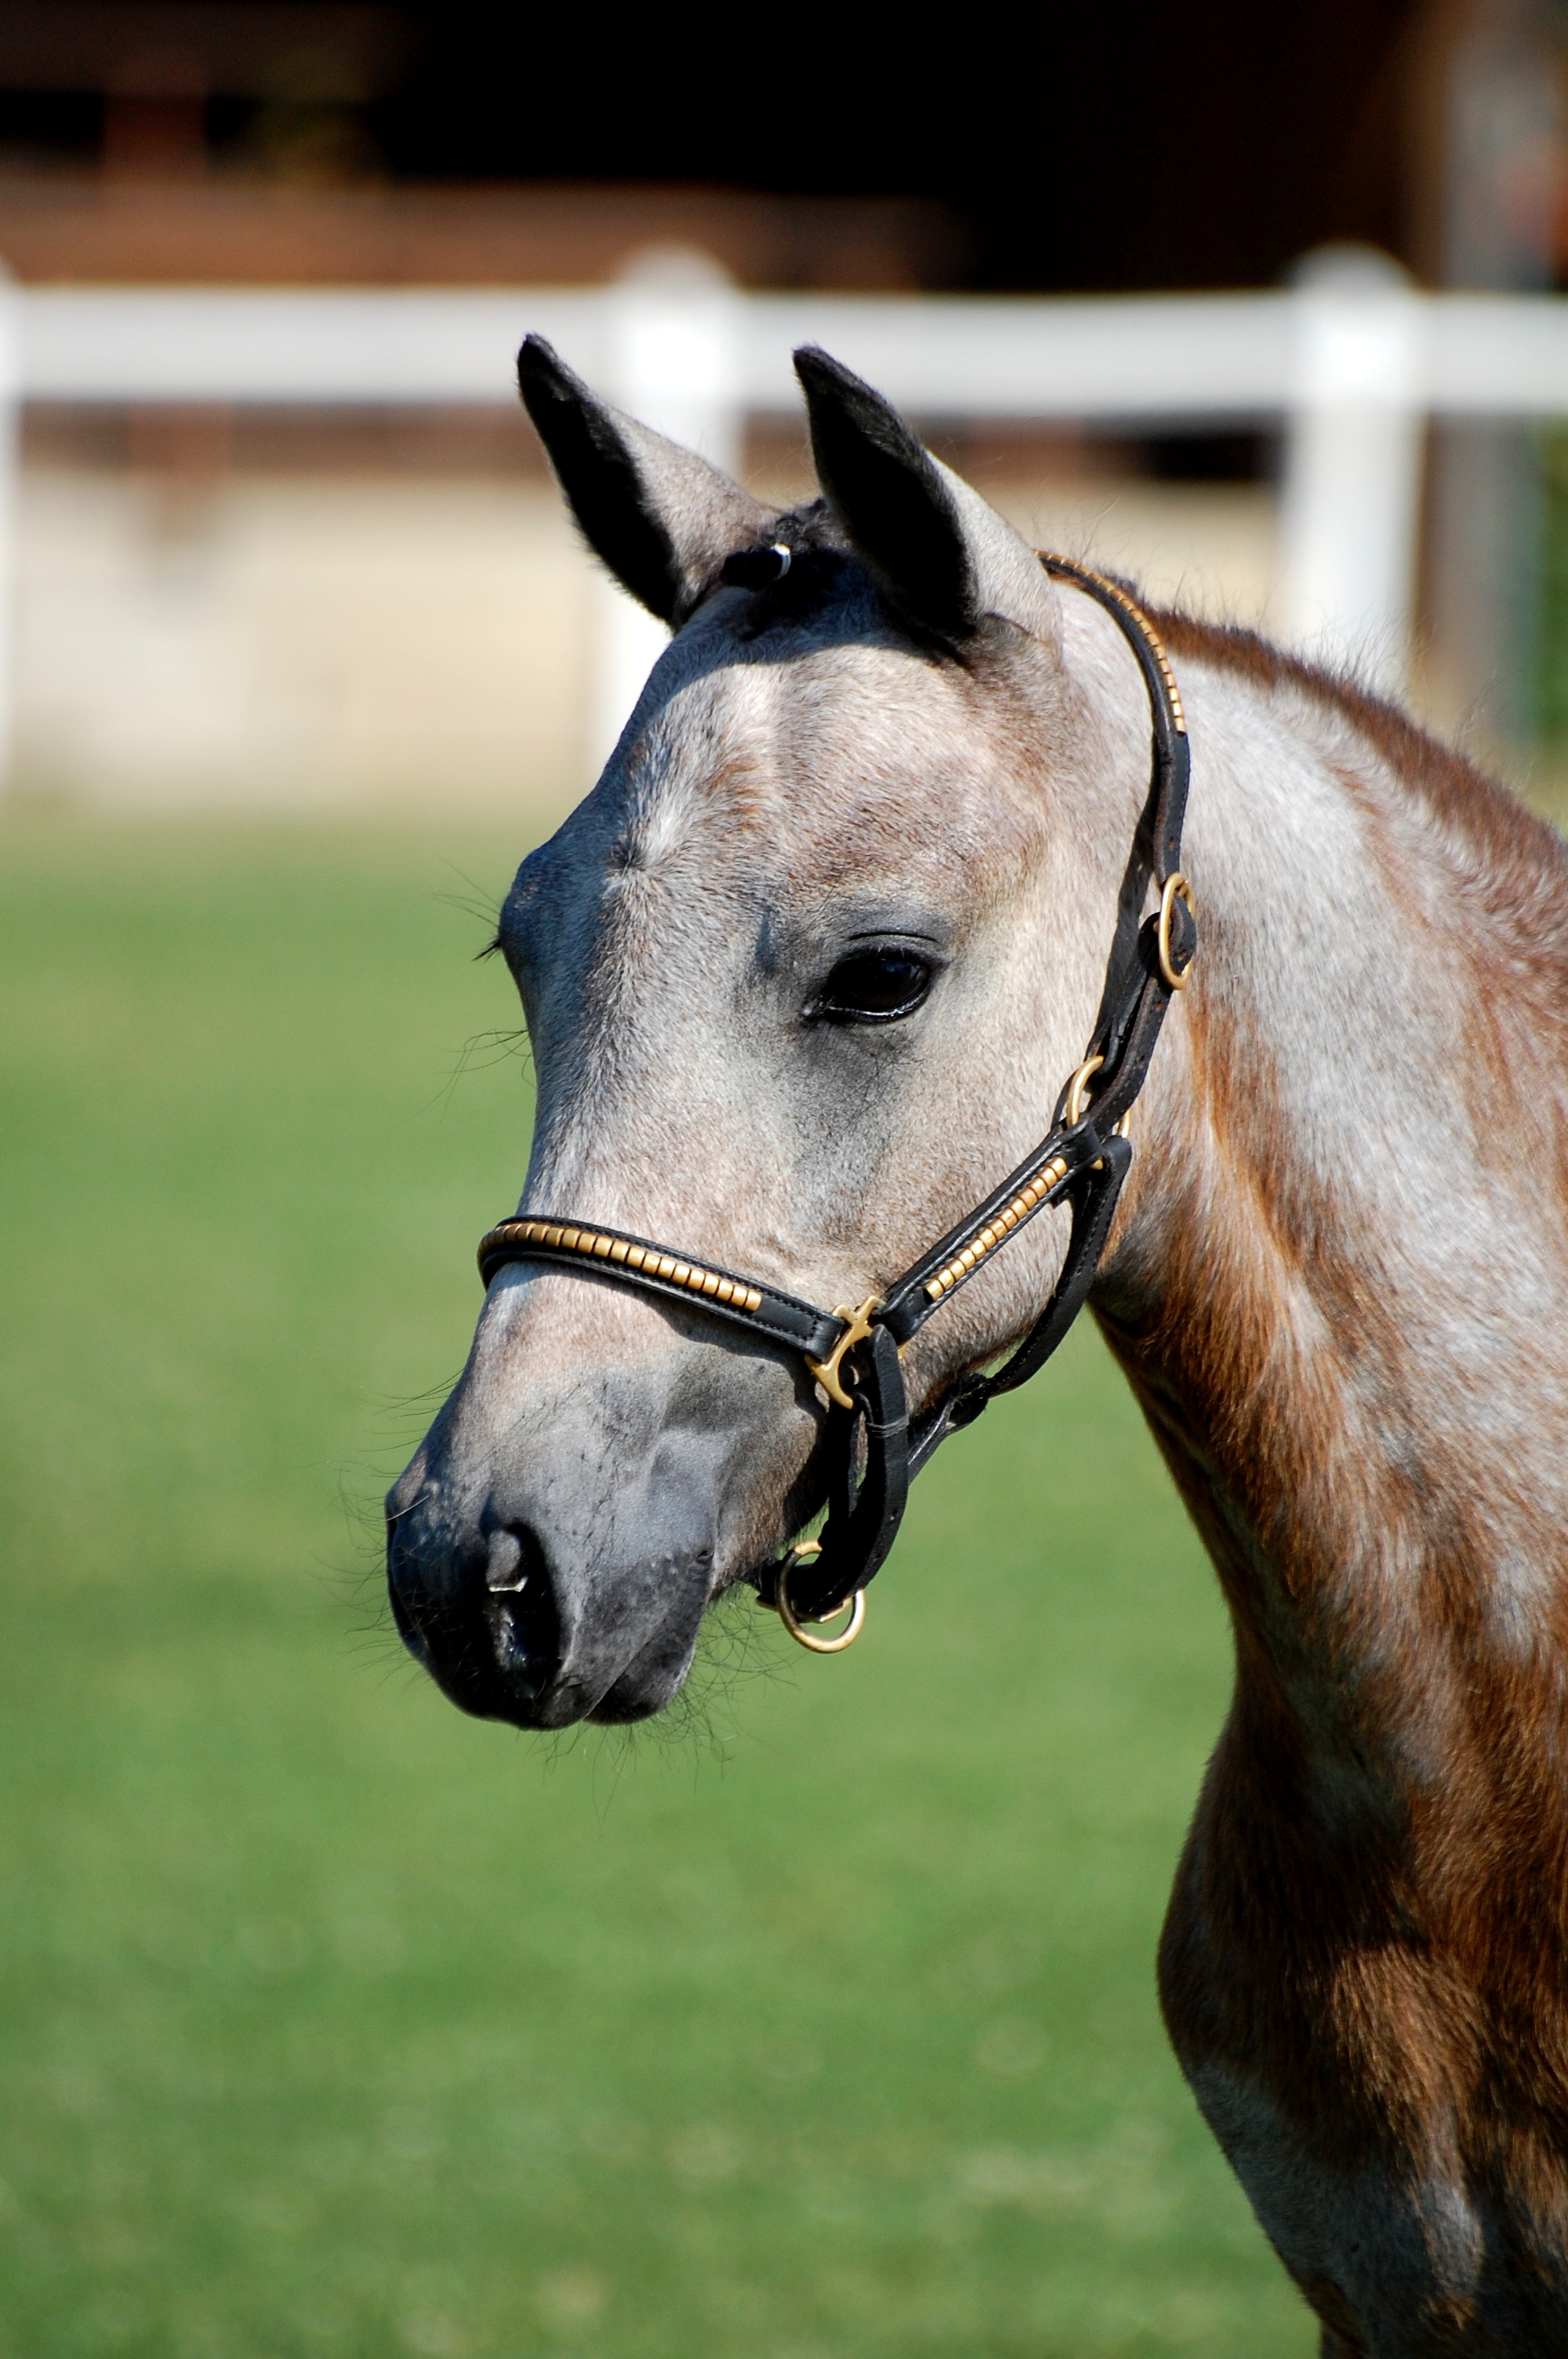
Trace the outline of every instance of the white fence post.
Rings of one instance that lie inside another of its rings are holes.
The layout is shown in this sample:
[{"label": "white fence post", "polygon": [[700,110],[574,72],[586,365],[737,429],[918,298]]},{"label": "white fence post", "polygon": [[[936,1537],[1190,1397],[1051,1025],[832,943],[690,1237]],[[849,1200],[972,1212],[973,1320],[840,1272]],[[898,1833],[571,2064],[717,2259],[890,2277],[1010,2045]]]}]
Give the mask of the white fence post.
[{"label": "white fence post", "polygon": [[[610,298],[605,391],[617,407],[733,473],[741,465],[744,423],[740,301],[719,266],[697,251],[667,248],[635,257]],[[595,581],[589,757],[593,777],[608,758],[668,636],[663,625],[601,575]]]},{"label": "white fence post", "polygon": [[1285,643],[1331,663],[1348,663],[1384,692],[1398,694],[1405,688],[1410,660],[1427,395],[1424,305],[1396,265],[1369,250],[1342,247],[1310,257],[1298,279],[1291,406],[1287,418],[1281,516],[1281,567],[1273,620]]},{"label": "white fence post", "polygon": [[17,517],[22,378],[20,299],[14,283],[0,263],[0,793],[10,783],[15,761],[17,604],[18,599]]}]

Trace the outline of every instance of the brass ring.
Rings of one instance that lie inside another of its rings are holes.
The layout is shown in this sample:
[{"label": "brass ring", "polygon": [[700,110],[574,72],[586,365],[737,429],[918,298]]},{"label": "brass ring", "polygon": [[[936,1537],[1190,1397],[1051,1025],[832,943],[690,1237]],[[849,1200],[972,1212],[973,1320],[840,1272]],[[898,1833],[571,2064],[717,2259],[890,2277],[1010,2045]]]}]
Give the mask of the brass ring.
[{"label": "brass ring", "polygon": [[1166,880],[1162,891],[1158,924],[1158,962],[1162,979],[1173,991],[1180,991],[1185,987],[1190,968],[1178,973],[1172,967],[1170,952],[1170,935],[1173,901],[1179,894],[1195,920],[1195,908],[1192,889],[1184,873],[1174,871]]},{"label": "brass ring", "polygon": [[[776,1609],[786,1629],[798,1644],[813,1653],[830,1655],[844,1651],[854,1642],[864,1624],[866,1608],[864,1590],[857,1590],[847,1604],[851,1617],[846,1628],[837,1636],[823,1638],[809,1634],[796,1615],[789,1599],[787,1586],[788,1574],[797,1562],[820,1553],[820,1541],[806,1541],[793,1549],[779,1568],[775,1582]],[[842,1605],[832,1610],[835,1615],[846,1609]]]},{"label": "brass ring", "polygon": [[872,1312],[881,1307],[881,1297],[868,1297],[858,1309],[841,1304],[835,1307],[835,1316],[845,1323],[844,1330],[826,1360],[819,1362],[806,1354],[806,1365],[815,1380],[821,1385],[832,1401],[844,1409],[854,1410],[857,1402],[842,1385],[838,1371],[844,1356],[858,1343],[871,1338]]},{"label": "brass ring", "polygon": [[1093,1055],[1085,1060],[1074,1073],[1067,1086],[1063,1119],[1067,1127],[1075,1125],[1082,1117],[1087,1085],[1090,1077],[1103,1066],[1104,1056]]}]

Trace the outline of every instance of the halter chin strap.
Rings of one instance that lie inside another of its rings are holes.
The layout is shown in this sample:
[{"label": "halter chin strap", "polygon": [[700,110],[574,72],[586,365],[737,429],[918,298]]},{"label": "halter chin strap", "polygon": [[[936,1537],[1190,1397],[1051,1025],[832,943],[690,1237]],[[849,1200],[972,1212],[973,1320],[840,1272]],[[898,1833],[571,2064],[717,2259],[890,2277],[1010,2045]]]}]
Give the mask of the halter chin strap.
[{"label": "halter chin strap", "polygon": [[[879,1296],[828,1312],[777,1288],[612,1229],[524,1215],[503,1222],[481,1241],[478,1266],[485,1285],[512,1262],[543,1262],[616,1281],[723,1320],[766,1343],[796,1351],[830,1402],[824,1433],[828,1514],[818,1544],[806,1543],[757,1576],[762,1602],[779,1605],[789,1627],[835,1613],[862,1592],[888,1556],[902,1520],[910,1482],[949,1433],[973,1422],[993,1398],[1033,1377],[1059,1345],[1084,1303],[1098,1269],[1132,1152],[1125,1132],[1173,994],[1184,987],[1198,944],[1191,892],[1179,864],[1191,762],[1181,701],[1164,649],[1145,614],[1119,583],[1061,557],[1042,555],[1045,571],[1095,598],[1119,625],[1141,666],[1152,713],[1152,779],[1119,891],[1118,921],[1098,1014],[1084,1059],[1060,1094],[1048,1136],[996,1190]],[[1065,1201],[1072,1210],[1067,1249],[1051,1298],[1010,1359],[994,1375],[966,1372],[915,1420],[910,1419],[899,1354],[930,1316],[1042,1209]],[[1158,908],[1144,915],[1151,881],[1159,889]]]}]

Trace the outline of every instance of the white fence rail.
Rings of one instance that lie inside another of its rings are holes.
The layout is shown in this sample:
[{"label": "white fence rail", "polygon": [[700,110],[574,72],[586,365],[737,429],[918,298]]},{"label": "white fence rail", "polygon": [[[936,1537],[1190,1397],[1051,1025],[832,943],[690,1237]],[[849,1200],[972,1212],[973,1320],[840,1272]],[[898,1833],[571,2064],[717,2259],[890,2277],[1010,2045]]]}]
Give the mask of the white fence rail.
[{"label": "white fence rail", "polygon": [[[1425,419],[1568,415],[1568,299],[1421,294],[1375,256],[1320,257],[1292,292],[1189,298],[1024,299],[744,295],[705,275],[633,277],[606,289],[380,290],[0,288],[0,769],[8,761],[17,412],[20,404],[492,405],[514,399],[513,357],[523,332],[539,331],[613,399],[726,464],[737,461],[745,418],[796,411],[792,348],[819,342],[926,422],[1081,420],[1119,427],[1279,423],[1285,449],[1277,626],[1289,641],[1353,658],[1396,688],[1408,663]],[[594,734],[600,750],[613,738],[659,642],[655,626],[608,591],[602,603]]]}]

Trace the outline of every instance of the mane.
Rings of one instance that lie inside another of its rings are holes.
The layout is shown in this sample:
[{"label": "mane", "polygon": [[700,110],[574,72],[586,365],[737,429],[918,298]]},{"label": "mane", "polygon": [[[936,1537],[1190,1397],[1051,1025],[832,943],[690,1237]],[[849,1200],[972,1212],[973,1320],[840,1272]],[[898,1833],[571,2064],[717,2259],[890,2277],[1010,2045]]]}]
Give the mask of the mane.
[{"label": "mane", "polygon": [[1267,692],[1292,691],[1337,716],[1369,747],[1417,814],[1427,818],[1439,856],[1467,882],[1482,881],[1484,903],[1491,921],[1526,945],[1530,966],[1562,966],[1556,995],[1568,989],[1568,847],[1552,824],[1530,810],[1519,796],[1461,753],[1443,744],[1400,710],[1348,676],[1319,667],[1281,649],[1250,629],[1206,622],[1176,609],[1146,608],[1173,658],[1191,658],[1245,679]]},{"label": "mane", "polygon": [[1549,823],[1530,811],[1519,797],[1463,754],[1441,743],[1395,705],[1369,690],[1348,675],[1331,671],[1281,649],[1249,628],[1210,623],[1174,609],[1146,608],[1171,653],[1205,661],[1273,691],[1283,685],[1339,713],[1369,744],[1405,789],[1495,859],[1528,858],[1549,870],[1568,886],[1568,849]]}]

